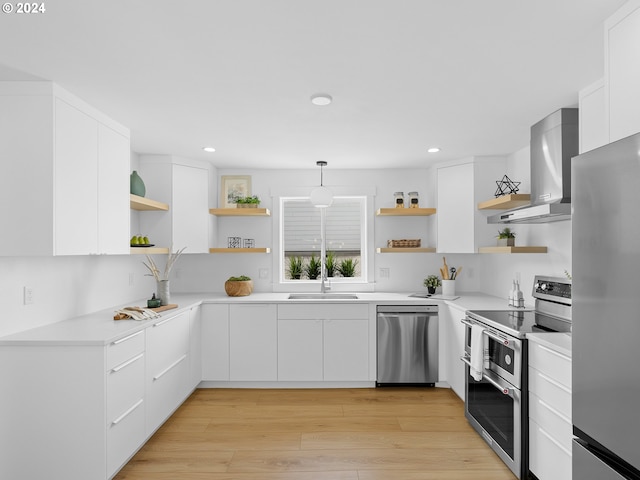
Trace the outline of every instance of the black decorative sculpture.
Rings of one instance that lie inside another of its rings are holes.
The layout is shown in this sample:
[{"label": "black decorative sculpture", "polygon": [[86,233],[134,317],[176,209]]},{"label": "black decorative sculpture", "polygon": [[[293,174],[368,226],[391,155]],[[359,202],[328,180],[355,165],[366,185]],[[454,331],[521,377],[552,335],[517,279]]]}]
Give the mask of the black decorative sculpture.
[{"label": "black decorative sculpture", "polygon": [[496,182],[498,188],[494,194],[496,198],[504,195],[517,193],[519,190],[518,186],[522,183],[520,182],[515,182],[510,179],[507,175],[504,175],[501,180],[497,181]]}]

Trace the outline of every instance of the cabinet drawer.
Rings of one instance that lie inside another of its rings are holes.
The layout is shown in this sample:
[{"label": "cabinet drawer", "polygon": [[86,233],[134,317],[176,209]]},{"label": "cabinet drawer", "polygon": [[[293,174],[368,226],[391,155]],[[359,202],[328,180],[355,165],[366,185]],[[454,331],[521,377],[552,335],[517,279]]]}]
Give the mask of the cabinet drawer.
[{"label": "cabinet drawer", "polygon": [[166,319],[158,320],[147,329],[147,346],[146,350],[147,368],[150,376],[155,376],[188,352],[189,346],[189,312],[183,312],[182,314]]},{"label": "cabinet drawer", "polygon": [[572,445],[572,420],[564,415],[544,400],[533,394],[529,394],[529,418],[547,433],[568,451],[571,451]]},{"label": "cabinet drawer", "polygon": [[564,386],[570,389],[572,384],[571,369],[571,358],[552,349],[543,345],[533,342],[529,342],[529,366],[536,368],[540,372]]},{"label": "cabinet drawer", "polygon": [[529,469],[540,480],[572,479],[572,463],[571,450],[567,451],[564,446],[559,444],[551,435],[533,421],[530,421],[530,428]]},{"label": "cabinet drawer", "polygon": [[137,401],[144,397],[144,375],[145,369],[144,354],[140,353],[107,372],[107,422],[110,423],[124,412]]},{"label": "cabinet drawer", "polygon": [[145,428],[145,405],[142,398],[129,406],[120,416],[109,422],[107,426],[107,475],[109,479],[137,450],[143,443],[146,437]]},{"label": "cabinet drawer", "polygon": [[278,305],[278,319],[309,319],[313,320],[317,319],[321,320],[326,319],[368,319],[369,315],[369,308],[368,304],[329,304],[324,303],[320,304],[282,304]]},{"label": "cabinet drawer", "polygon": [[140,331],[114,341],[109,344],[107,348],[107,371],[131,358],[144,351],[145,347],[145,330]]},{"label": "cabinet drawer", "polygon": [[571,392],[569,388],[561,384],[546,374],[541,372],[534,368],[529,367],[529,392],[534,394],[540,398],[546,403],[569,419],[572,419],[571,406]]},{"label": "cabinet drawer", "polygon": [[147,420],[146,422],[147,434],[150,435],[166,420],[175,409],[177,409],[189,393],[188,384],[189,362],[188,355],[184,354],[165,369],[148,380],[146,414]]}]

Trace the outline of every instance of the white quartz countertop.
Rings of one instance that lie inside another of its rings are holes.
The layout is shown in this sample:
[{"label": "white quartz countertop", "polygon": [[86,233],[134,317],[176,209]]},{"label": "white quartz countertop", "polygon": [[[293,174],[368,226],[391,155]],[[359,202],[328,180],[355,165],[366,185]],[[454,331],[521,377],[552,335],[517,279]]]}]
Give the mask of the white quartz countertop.
[{"label": "white quartz countertop", "polygon": [[[168,318],[203,303],[295,303],[299,304],[328,303],[365,303],[379,305],[442,305],[446,303],[462,311],[469,309],[510,309],[504,299],[479,293],[460,293],[457,299],[425,298],[410,297],[411,292],[375,292],[357,293],[358,299],[288,299],[289,293],[261,293],[257,292],[245,297],[230,297],[223,293],[172,293],[171,302],[178,304],[178,308],[162,312],[161,318]],[[114,312],[118,309],[128,306],[146,306],[146,298],[116,306],[110,308],[6,336],[0,338],[0,346],[49,345],[103,345],[146,328],[159,319],[138,321],[134,320],[113,320]]]},{"label": "white quartz countertop", "polygon": [[526,335],[526,338],[530,341],[543,345],[569,357],[570,359],[572,356],[572,338],[570,333],[548,332],[543,332],[539,333],[531,333]]}]

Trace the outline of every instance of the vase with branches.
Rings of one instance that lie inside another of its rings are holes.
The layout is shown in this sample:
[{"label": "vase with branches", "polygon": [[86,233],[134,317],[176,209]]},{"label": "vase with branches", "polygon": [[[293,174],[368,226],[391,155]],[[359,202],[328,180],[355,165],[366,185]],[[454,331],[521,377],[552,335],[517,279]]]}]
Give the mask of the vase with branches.
[{"label": "vase with branches", "polygon": [[170,302],[170,288],[169,279],[171,271],[175,263],[186,248],[186,246],[174,252],[169,251],[164,269],[160,270],[154,260],[150,255],[146,255],[147,262],[142,262],[149,271],[147,275],[152,276],[155,278],[157,286],[157,295],[160,299],[162,305],[168,305]]}]

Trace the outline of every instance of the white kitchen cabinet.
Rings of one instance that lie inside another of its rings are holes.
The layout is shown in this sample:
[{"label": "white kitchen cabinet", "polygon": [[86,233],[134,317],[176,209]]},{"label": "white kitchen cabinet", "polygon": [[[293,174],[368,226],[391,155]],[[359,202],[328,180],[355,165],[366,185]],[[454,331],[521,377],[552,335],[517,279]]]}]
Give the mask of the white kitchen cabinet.
[{"label": "white kitchen cabinet", "polygon": [[277,381],[278,346],[277,325],[277,307],[273,304],[233,304],[229,306],[230,372],[230,381]]},{"label": "white kitchen cabinet", "polygon": [[439,371],[440,381],[446,381],[455,393],[464,401],[465,397],[465,381],[466,383],[464,363],[459,358],[464,355],[465,341],[465,326],[460,322],[465,316],[465,311],[452,305],[442,304],[439,309],[439,338],[441,347],[439,351],[440,366]]},{"label": "white kitchen cabinet", "polygon": [[323,381],[323,319],[278,319],[278,381]]},{"label": "white kitchen cabinet", "polygon": [[369,346],[368,342],[369,332],[369,319],[330,319],[324,321],[324,381],[369,381]]},{"label": "white kitchen cabinet", "polygon": [[202,326],[202,381],[229,381],[230,377],[229,364],[229,348],[230,344],[229,331],[229,304],[203,304],[201,308]]},{"label": "white kitchen cabinet", "polygon": [[494,196],[497,181],[506,173],[506,159],[502,157],[471,157],[455,163],[447,163],[436,167],[437,187],[437,251],[441,253],[476,253],[480,247],[495,243],[495,227],[486,223],[487,214],[477,209],[476,204]]},{"label": "white kitchen cabinet", "polygon": [[607,97],[609,133],[608,141],[612,142],[633,134],[640,132],[640,110],[638,106],[640,102],[640,50],[638,46],[640,42],[640,0],[630,0],[605,22],[605,93]]},{"label": "white kitchen cabinet", "polygon": [[170,206],[169,211],[159,212],[147,212],[139,218],[140,235],[148,236],[152,244],[173,246],[174,251],[186,246],[185,253],[208,253],[209,243],[209,233],[211,218],[209,214],[209,173],[208,166],[192,160],[166,155],[141,155],[139,173],[145,184],[147,196]]},{"label": "white kitchen cabinet", "polygon": [[572,478],[572,426],[571,403],[571,358],[557,349],[552,344],[540,343],[532,337],[529,341],[529,444],[529,469],[540,480],[554,480],[560,478]]},{"label": "white kitchen cabinet", "polygon": [[148,435],[152,434],[184,400],[190,392],[189,383],[189,311],[174,316],[155,321],[146,331],[146,431]]},{"label": "white kitchen cabinet", "polygon": [[16,233],[0,237],[0,250],[5,255],[57,255],[128,254],[129,228],[128,185],[129,152],[129,131],[106,116],[51,82],[0,82],[0,126],[3,136],[0,146],[0,156],[12,159],[0,181],[0,220],[7,231]]},{"label": "white kitchen cabinet", "polygon": [[583,89],[579,93],[579,152],[583,153],[607,144],[609,136],[606,120],[607,119],[605,91],[603,79]]},{"label": "white kitchen cabinet", "polygon": [[323,303],[321,304],[282,304],[278,306],[278,380],[325,381],[369,381],[369,307],[364,304],[339,304]]},{"label": "white kitchen cabinet", "polygon": [[191,308],[189,312],[189,337],[190,341],[189,352],[189,367],[190,371],[189,390],[196,388],[202,379],[202,329],[201,306],[198,305]]}]

